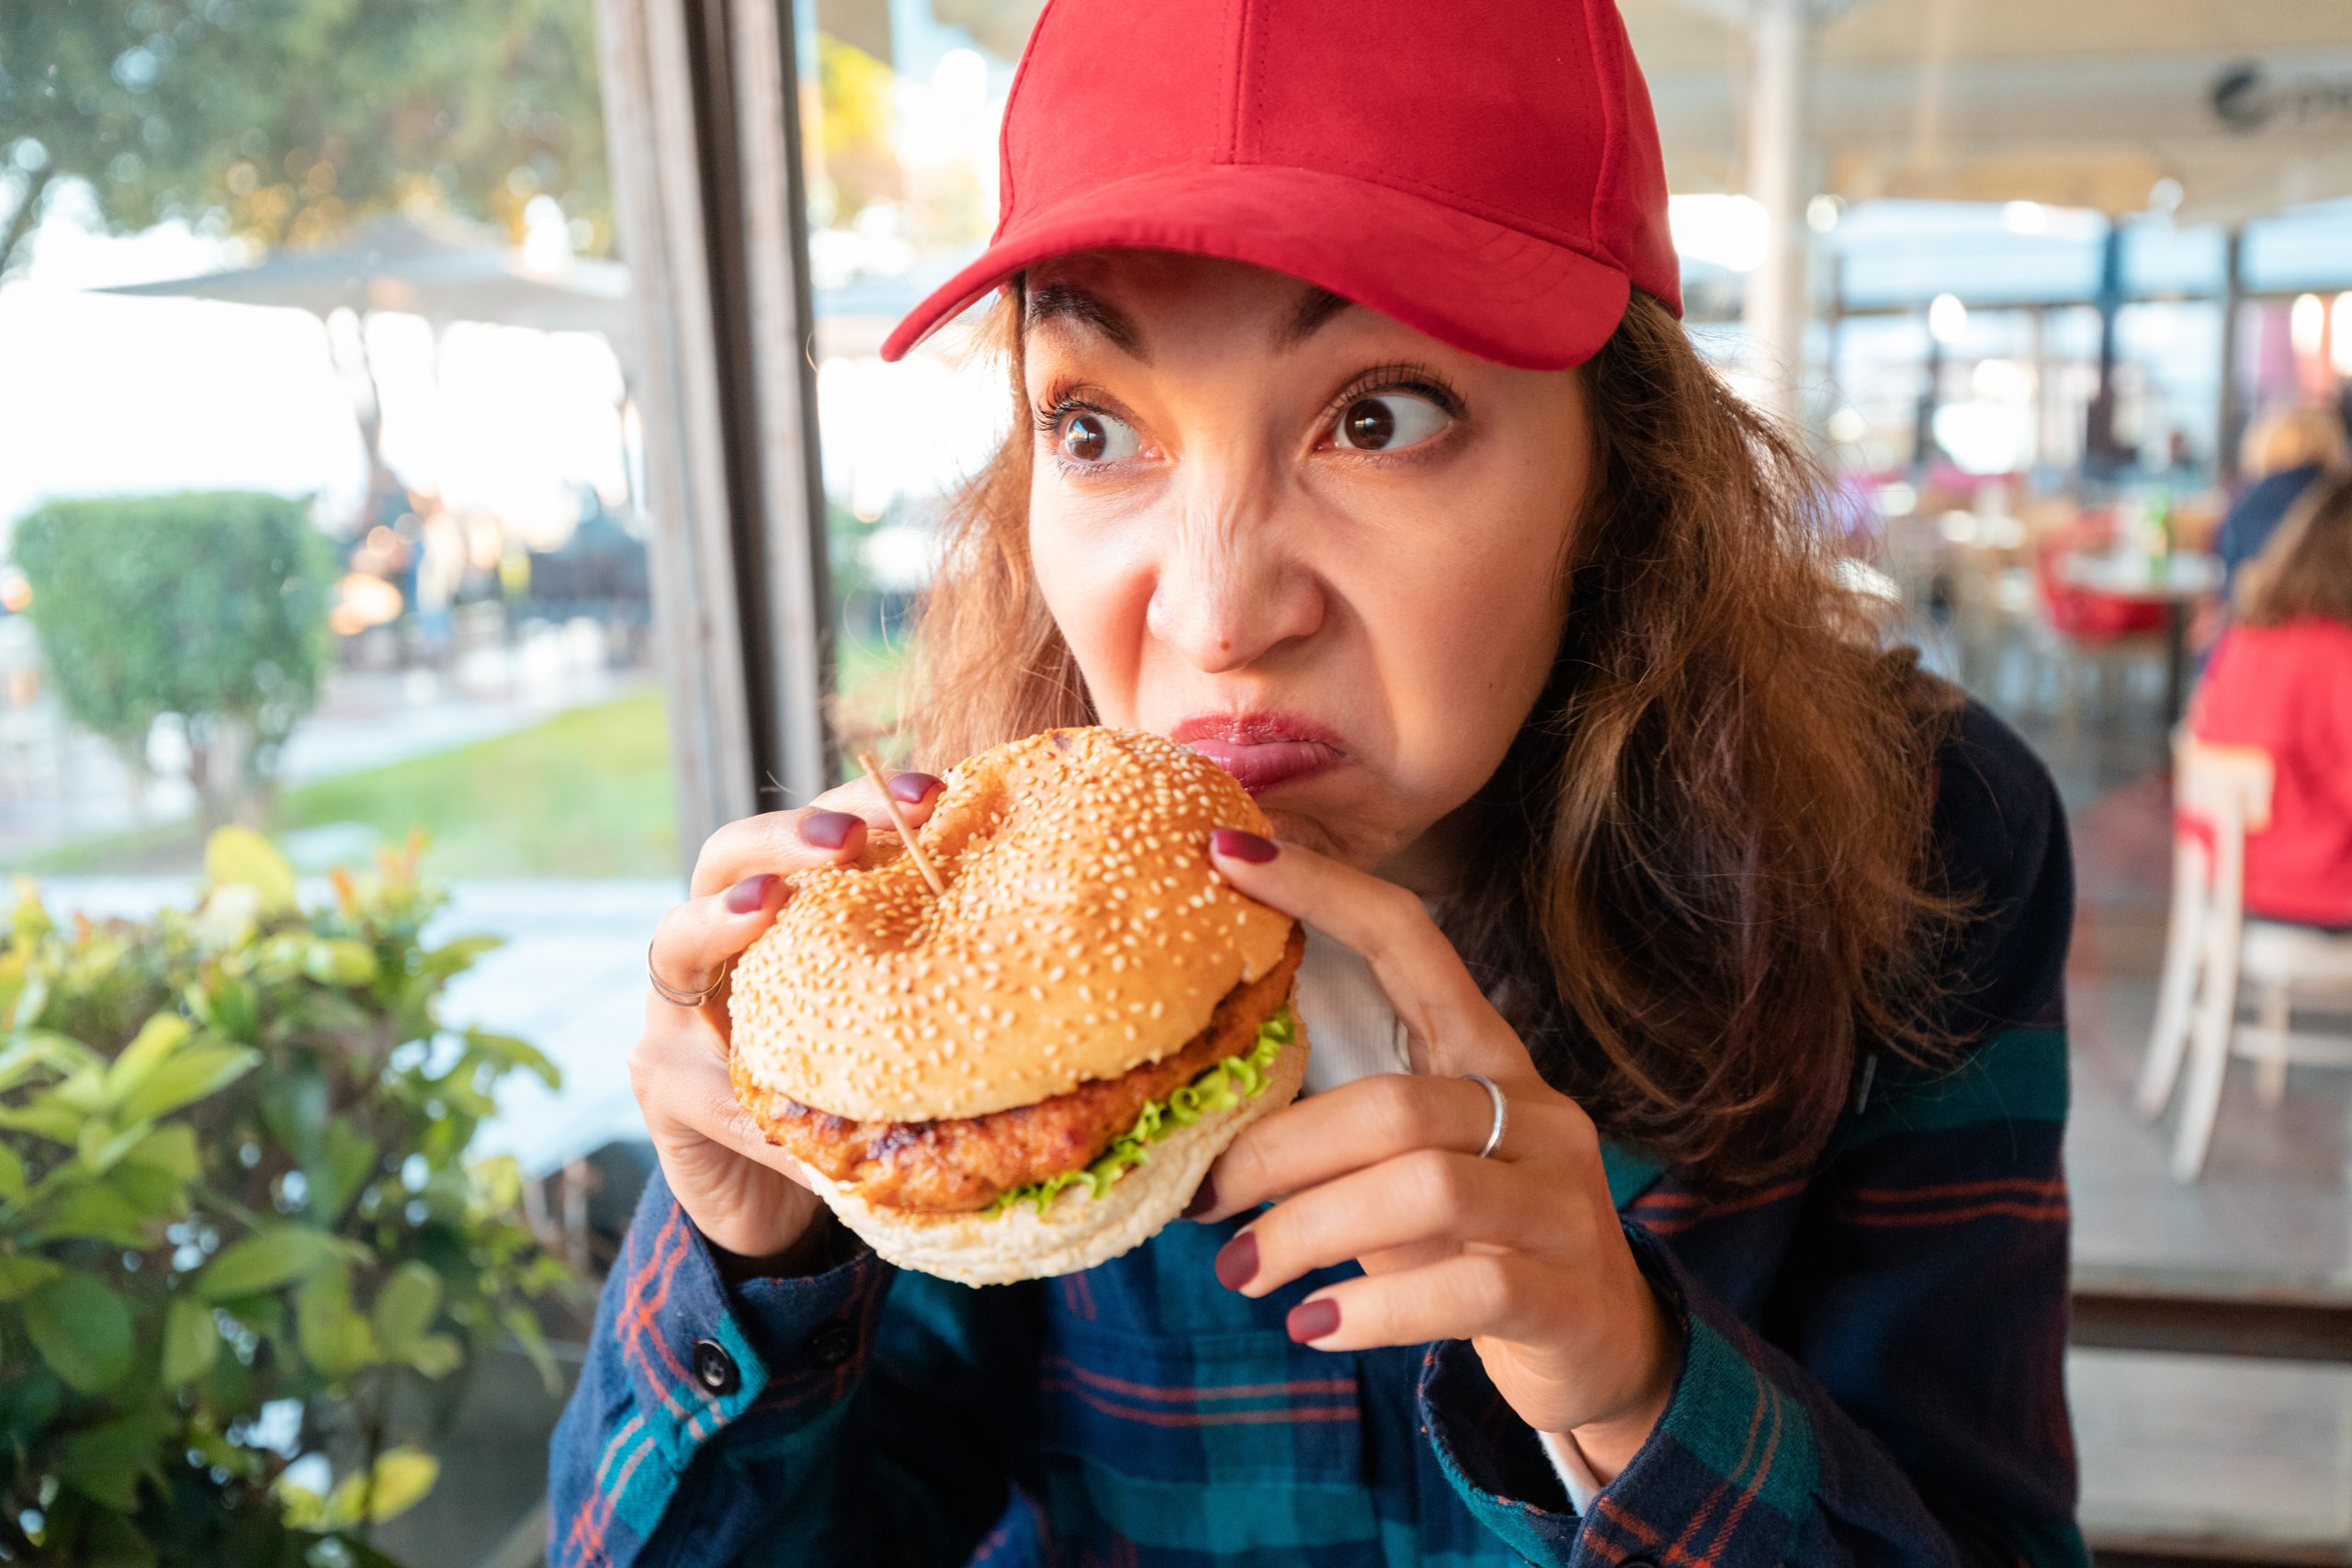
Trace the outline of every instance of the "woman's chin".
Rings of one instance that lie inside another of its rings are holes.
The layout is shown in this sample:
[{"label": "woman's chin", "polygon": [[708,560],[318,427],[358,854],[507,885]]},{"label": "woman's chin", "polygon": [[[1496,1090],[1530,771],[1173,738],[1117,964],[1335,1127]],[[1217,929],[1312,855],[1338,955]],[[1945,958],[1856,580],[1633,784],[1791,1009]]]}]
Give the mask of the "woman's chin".
[{"label": "woman's chin", "polygon": [[1283,842],[1296,844],[1361,870],[1372,871],[1391,856],[1401,842],[1392,834],[1383,832],[1354,814],[1325,813],[1314,808],[1274,804],[1261,799],[1260,803],[1272,825],[1275,837]]}]

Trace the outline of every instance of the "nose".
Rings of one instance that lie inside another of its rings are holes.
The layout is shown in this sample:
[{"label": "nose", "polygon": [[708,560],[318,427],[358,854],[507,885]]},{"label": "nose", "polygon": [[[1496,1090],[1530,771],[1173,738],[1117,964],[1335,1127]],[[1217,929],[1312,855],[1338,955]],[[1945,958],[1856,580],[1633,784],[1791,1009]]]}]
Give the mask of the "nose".
[{"label": "nose", "polygon": [[1204,673],[1217,674],[1245,669],[1283,644],[1311,636],[1321,624],[1324,607],[1322,586],[1293,547],[1292,531],[1273,487],[1230,471],[1203,473],[1181,498],[1178,522],[1166,535],[1147,612],[1147,630]]}]

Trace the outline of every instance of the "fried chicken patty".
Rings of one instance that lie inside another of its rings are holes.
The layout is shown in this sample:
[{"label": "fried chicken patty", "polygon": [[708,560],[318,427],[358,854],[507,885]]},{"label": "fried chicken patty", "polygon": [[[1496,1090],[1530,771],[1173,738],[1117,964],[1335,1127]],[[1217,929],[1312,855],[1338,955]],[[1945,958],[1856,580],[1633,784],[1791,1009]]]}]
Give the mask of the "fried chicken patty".
[{"label": "fried chicken patty", "polygon": [[1303,928],[1294,928],[1281,960],[1259,979],[1238,986],[1219,1003],[1206,1027],[1177,1052],[1114,1078],[1091,1081],[1035,1104],[961,1119],[896,1122],[856,1122],[807,1107],[779,1094],[752,1108],[770,1139],[832,1180],[856,1187],[862,1196],[877,1204],[915,1211],[966,1212],[982,1209],[1006,1190],[1089,1165],[1134,1123],[1147,1101],[1164,1098],[1216,1063],[1253,1048],[1259,1025],[1283,1005],[1303,953]]}]

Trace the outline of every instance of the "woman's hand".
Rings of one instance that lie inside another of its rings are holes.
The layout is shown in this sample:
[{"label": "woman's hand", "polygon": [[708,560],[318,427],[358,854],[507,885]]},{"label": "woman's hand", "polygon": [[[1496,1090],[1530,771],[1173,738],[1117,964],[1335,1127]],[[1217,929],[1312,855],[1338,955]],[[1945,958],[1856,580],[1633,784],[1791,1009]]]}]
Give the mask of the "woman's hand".
[{"label": "woman's hand", "polygon": [[[1538,1431],[1569,1435],[1604,1482],[1628,1463],[1663,1412],[1681,1355],[1674,1327],[1632,1255],[1609,1191],[1595,1127],[1580,1108],[1543,1081],[1521,1040],[1489,1004],[1415,895],[1307,850],[1224,829],[1212,837],[1213,862],[1238,890],[1301,919],[1364,956],[1408,1033],[1414,1072],[1371,1077],[1301,1100],[1246,1129],[1212,1168],[1205,1221],[1274,1203],[1220,1252],[1216,1270],[1225,1285],[1256,1298],[1307,1272],[1355,1258],[1366,1273],[1313,1293],[1288,1316],[1291,1337],[1319,1348],[1349,1349],[1468,1338],[1512,1410]],[[1507,1133],[1489,1158],[1477,1157],[1493,1124],[1492,1099],[1468,1072],[1487,1076],[1507,1098]]]},{"label": "woman's hand", "polygon": [[[629,1055],[630,1079],[669,1187],[702,1235],[744,1272],[791,1271],[798,1244],[822,1212],[821,1201],[799,1181],[797,1162],[772,1144],[732,1093],[727,1068],[729,1021],[725,974],[731,962],[774,922],[797,874],[855,862],[865,852],[868,827],[889,827],[889,818],[872,783],[863,780],[827,792],[808,807],[745,818],[722,827],[705,842],[691,881],[692,897],[665,914],[652,943],[649,964],[667,986],[684,995],[718,987],[699,1008],[677,1006],[649,987],[644,1032]],[[925,821],[941,791],[941,781],[928,774],[899,772],[888,784],[910,826]]]}]

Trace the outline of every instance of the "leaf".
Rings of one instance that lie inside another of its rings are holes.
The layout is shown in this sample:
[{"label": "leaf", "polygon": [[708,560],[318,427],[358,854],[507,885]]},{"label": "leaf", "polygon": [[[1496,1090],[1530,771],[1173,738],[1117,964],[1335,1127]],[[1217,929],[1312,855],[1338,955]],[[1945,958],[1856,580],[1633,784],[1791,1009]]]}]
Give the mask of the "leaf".
[{"label": "leaf", "polygon": [[125,1248],[143,1248],[151,1241],[143,1227],[154,1215],[108,1182],[96,1182],[66,1189],[62,1197],[40,1207],[40,1222],[29,1237],[38,1243],[62,1239],[96,1239]]},{"label": "leaf", "polygon": [[7,1145],[0,1143],[0,1201],[21,1204],[26,1195],[26,1171],[21,1157]]},{"label": "leaf", "polygon": [[561,1375],[537,1314],[528,1307],[518,1303],[506,1306],[500,1317],[514,1337],[539,1374],[544,1389],[550,1397],[560,1396],[563,1391]]},{"label": "leaf", "polygon": [[420,964],[421,973],[441,978],[447,978],[470,968],[481,956],[505,944],[506,938],[491,935],[475,935],[457,939],[423,953]]},{"label": "leaf", "polygon": [[374,951],[363,942],[350,939],[329,939],[311,942],[303,955],[303,971],[311,978],[321,983],[347,987],[362,987],[374,982],[379,969]]},{"label": "leaf", "polygon": [[376,1169],[379,1146],[357,1130],[347,1118],[334,1117],[325,1125],[322,1148],[314,1164],[306,1167],[314,1213],[322,1224],[336,1224]]},{"label": "leaf", "polygon": [[48,1258],[32,1254],[0,1254],[0,1303],[20,1299],[63,1273],[62,1266]]},{"label": "leaf", "polygon": [[463,1348],[458,1340],[445,1332],[424,1336],[411,1346],[405,1357],[407,1363],[426,1379],[438,1379],[456,1370],[463,1362]]},{"label": "leaf", "polygon": [[327,1528],[334,1529],[359,1523],[363,1515],[371,1523],[382,1523],[407,1510],[426,1496],[437,1479],[438,1461],[432,1454],[403,1445],[387,1450],[378,1457],[371,1474],[353,1474],[336,1484],[327,1500],[324,1512]]},{"label": "leaf", "polygon": [[175,1054],[131,1093],[118,1111],[126,1122],[149,1121],[210,1095],[248,1072],[260,1060],[258,1052],[247,1046],[219,1043],[188,1047]]},{"label": "leaf", "polygon": [[69,1145],[76,1144],[84,1117],[47,1094],[27,1105],[19,1107],[0,1107],[0,1130],[28,1133],[51,1141]]},{"label": "leaf", "polygon": [[560,1089],[562,1078],[561,1070],[537,1048],[520,1039],[477,1029],[469,1029],[464,1035],[469,1046],[509,1066],[529,1070],[550,1089]]},{"label": "leaf", "polygon": [[94,1175],[101,1175],[110,1169],[133,1147],[146,1136],[147,1130],[142,1124],[119,1131],[105,1118],[99,1116],[85,1122],[76,1142],[79,1160]]},{"label": "leaf", "polygon": [[108,1067],[104,1078],[103,1103],[109,1108],[118,1106],[191,1036],[193,1031],[188,1021],[175,1014],[160,1013],[151,1016]]},{"label": "leaf", "polygon": [[412,1260],[395,1270],[378,1292],[372,1314],[378,1337],[386,1357],[402,1358],[413,1342],[430,1326],[443,1296],[443,1282],[438,1273],[424,1263]]},{"label": "leaf", "polygon": [[51,1369],[69,1386],[83,1393],[101,1393],[118,1384],[131,1368],[133,1348],[130,1314],[119,1296],[93,1277],[70,1273],[50,1280],[26,1298],[23,1311],[26,1331]]},{"label": "leaf", "polygon": [[122,1156],[123,1163],[160,1170],[182,1181],[193,1181],[202,1168],[194,1129],[184,1123],[175,1123],[152,1130]]},{"label": "leaf", "polygon": [[84,1066],[96,1066],[101,1058],[68,1037],[45,1031],[30,1031],[18,1033],[6,1047],[0,1047],[0,1091],[6,1090],[37,1068],[47,1066],[64,1074]]},{"label": "leaf", "polygon": [[232,824],[215,830],[207,842],[203,866],[208,882],[217,886],[239,886],[252,888],[259,898],[263,914],[289,911],[297,905],[298,885],[292,867],[265,836],[251,829]]},{"label": "leaf", "polygon": [[84,1115],[96,1114],[105,1106],[104,1074],[95,1064],[79,1068],[69,1075],[51,1091],[56,1102]]},{"label": "leaf", "polygon": [[338,1258],[312,1271],[297,1290],[295,1302],[298,1339],[305,1358],[320,1375],[332,1381],[344,1379],[376,1359],[376,1338],[368,1324],[352,1306],[349,1268]]},{"label": "leaf", "polygon": [[187,995],[191,1010],[216,1034],[226,1040],[245,1043],[255,1043],[258,1028],[258,1009],[253,987],[240,976],[222,970],[216,972],[206,985],[189,987]]},{"label": "leaf", "polygon": [[204,1301],[220,1302],[271,1291],[308,1275],[329,1258],[331,1250],[326,1234],[302,1224],[280,1224],[262,1229],[220,1252],[200,1275],[197,1292]]},{"label": "leaf", "polygon": [[203,1377],[213,1367],[220,1347],[220,1337],[211,1307],[189,1295],[173,1297],[165,1317],[162,1361],[162,1381],[169,1390]]},{"label": "leaf", "polygon": [[142,1475],[153,1475],[160,1447],[175,1425],[173,1416],[159,1410],[142,1410],[67,1435],[59,1448],[58,1468],[61,1479],[76,1490],[110,1508],[127,1512],[137,1506],[136,1483]]},{"label": "leaf", "polygon": [[288,1528],[302,1530],[316,1530],[326,1525],[325,1500],[313,1489],[289,1481],[282,1474],[273,1483],[271,1490],[282,1508],[284,1521]]},{"label": "leaf", "polygon": [[259,1089],[260,1107],[265,1125],[307,1173],[320,1163],[329,1115],[329,1090],[324,1076],[315,1066],[299,1059],[284,1063],[266,1077]]},{"label": "leaf", "polygon": [[154,1551],[131,1517],[120,1513],[99,1511],[88,1516],[78,1544],[79,1560],[90,1568],[156,1568]]},{"label": "leaf", "polygon": [[49,1434],[63,1397],[62,1384],[44,1368],[32,1367],[0,1382],[0,1449],[27,1449]]}]

